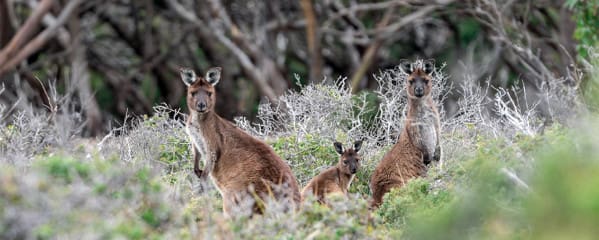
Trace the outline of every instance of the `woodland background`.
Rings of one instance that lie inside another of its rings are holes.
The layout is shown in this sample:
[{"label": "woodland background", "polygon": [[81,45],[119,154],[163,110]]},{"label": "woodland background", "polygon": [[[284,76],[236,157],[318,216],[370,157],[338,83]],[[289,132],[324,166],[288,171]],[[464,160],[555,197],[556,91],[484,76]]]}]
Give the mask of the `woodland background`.
[{"label": "woodland background", "polygon": [[[200,73],[213,66],[223,66],[224,81],[217,86],[219,97],[217,111],[228,120],[240,115],[255,119],[258,103],[268,100],[276,103],[280,95],[291,89],[297,90],[303,84],[344,79],[354,92],[374,90],[378,85],[373,76],[383,70],[395,67],[400,59],[433,58],[440,64],[445,63],[450,85],[459,86],[467,73],[484,86],[488,80],[493,87],[526,87],[530,92],[538,91],[550,75],[567,76],[574,75],[572,65],[581,54],[577,50],[577,42],[597,40],[586,30],[575,32],[585,10],[589,12],[586,28],[596,28],[596,5],[590,1],[509,1],[479,0],[457,1],[448,0],[428,1],[395,0],[383,1],[330,0],[269,1],[203,0],[199,1],[149,0],[88,0],[2,0],[0,6],[0,78],[5,90],[0,99],[6,106],[13,106],[6,115],[29,108],[31,103],[36,111],[55,111],[65,99],[50,99],[49,91],[56,91],[68,98],[75,98],[87,121],[85,136],[93,136],[107,132],[113,122],[122,122],[125,117],[152,114],[152,106],[163,102],[172,107],[185,110],[185,89],[178,76],[179,67],[192,67]],[[460,96],[456,91],[449,91],[449,100],[444,103],[450,115],[455,113],[455,103]],[[579,85],[583,80],[577,77],[566,84]]]}]

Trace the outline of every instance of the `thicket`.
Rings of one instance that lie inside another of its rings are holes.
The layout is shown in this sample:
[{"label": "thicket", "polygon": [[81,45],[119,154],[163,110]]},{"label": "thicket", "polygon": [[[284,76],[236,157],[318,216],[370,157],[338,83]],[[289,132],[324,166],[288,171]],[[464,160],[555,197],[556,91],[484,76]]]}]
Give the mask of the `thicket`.
[{"label": "thicket", "polygon": [[346,143],[363,138],[363,165],[352,185],[349,199],[334,200],[332,209],[318,205],[312,199],[302,204],[301,211],[290,213],[268,211],[262,216],[227,219],[222,216],[222,200],[212,186],[200,183],[192,173],[189,146],[182,122],[171,116],[182,114],[162,106],[155,107],[155,116],[130,119],[106,136],[91,141],[77,138],[84,122],[75,110],[65,107],[45,116],[23,111],[21,117],[1,128],[0,147],[0,239],[105,238],[198,238],[209,239],[229,238],[284,239],[364,239],[405,238],[409,239],[554,238],[592,239],[597,233],[599,193],[597,189],[599,164],[597,114],[585,112],[577,93],[558,81],[542,94],[552,113],[548,119],[535,111],[539,104],[522,101],[518,97],[526,89],[498,89],[480,88],[466,76],[463,86],[446,86],[441,65],[435,74],[435,99],[441,103],[448,92],[457,91],[463,96],[459,101],[457,114],[443,117],[444,163],[430,167],[428,176],[413,181],[388,195],[380,209],[371,213],[367,208],[369,174],[395,140],[403,124],[405,101],[402,73],[397,69],[384,70],[377,77],[380,87],[376,91],[355,95],[341,81],[303,86],[300,91],[284,94],[279,105],[263,104],[259,110],[259,121],[255,123],[242,119],[235,121],[240,127],[271,145],[280,156],[288,162],[301,185],[338,160],[331,143],[336,140]]}]

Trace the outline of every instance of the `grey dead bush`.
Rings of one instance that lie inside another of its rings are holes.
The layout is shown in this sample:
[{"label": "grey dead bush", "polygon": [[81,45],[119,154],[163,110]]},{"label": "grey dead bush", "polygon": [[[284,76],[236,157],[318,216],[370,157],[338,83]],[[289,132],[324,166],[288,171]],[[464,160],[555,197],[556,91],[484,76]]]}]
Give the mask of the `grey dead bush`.
[{"label": "grey dead bush", "polygon": [[[53,95],[53,105],[42,111],[34,109],[31,105],[21,104],[26,107],[15,113],[10,115],[4,110],[0,111],[0,119],[2,119],[0,133],[0,163],[4,163],[20,167],[26,167],[30,165],[33,157],[39,154],[47,152],[54,148],[69,149],[73,142],[79,138],[85,124],[85,120],[81,113],[75,109],[76,105],[68,99]],[[14,106],[1,106],[2,110]]]}]

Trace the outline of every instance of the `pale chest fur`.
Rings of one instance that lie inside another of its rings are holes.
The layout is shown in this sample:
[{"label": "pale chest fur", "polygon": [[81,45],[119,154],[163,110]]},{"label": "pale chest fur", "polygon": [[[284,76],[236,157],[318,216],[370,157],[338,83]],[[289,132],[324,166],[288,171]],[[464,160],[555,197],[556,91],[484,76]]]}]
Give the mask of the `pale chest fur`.
[{"label": "pale chest fur", "polygon": [[219,192],[223,195],[223,191],[222,191],[218,181],[214,177],[212,171],[214,167],[216,159],[216,156],[213,150],[211,150],[210,145],[205,135],[200,127],[188,124],[186,128],[186,131],[189,137],[191,142],[198,151],[202,160],[204,167],[204,171],[209,173],[210,178]]},{"label": "pale chest fur", "polygon": [[409,120],[410,124],[407,129],[411,138],[412,143],[417,147],[430,156],[433,156],[438,143],[437,140],[438,139],[436,126],[438,120],[433,108],[423,103],[417,106],[412,113]]},{"label": "pale chest fur", "polygon": [[[351,174],[346,180],[347,175],[339,176],[337,176],[336,183],[343,192],[346,195],[352,182],[355,176],[355,174]],[[342,174],[340,173],[338,172],[338,174]]]},{"label": "pale chest fur", "polygon": [[208,156],[209,150],[208,145],[204,136],[202,132],[199,128],[191,126],[187,126],[186,131],[189,137],[191,142],[198,151],[201,157],[204,164],[205,166],[207,162],[207,160],[206,156]]},{"label": "pale chest fur", "polygon": [[[215,155],[213,150],[210,145],[205,132],[203,132],[201,126],[194,124],[188,123],[186,127],[186,131],[189,137],[191,142],[198,151],[201,157],[203,163],[205,167],[212,167],[212,164],[215,160]],[[195,120],[193,115],[192,118],[192,122]],[[212,169],[205,169],[209,171]]]},{"label": "pale chest fur", "polygon": [[345,185],[346,186],[342,186],[342,187],[344,191],[344,193],[348,194],[347,193],[351,184],[353,180],[355,175],[351,175],[348,181]]}]

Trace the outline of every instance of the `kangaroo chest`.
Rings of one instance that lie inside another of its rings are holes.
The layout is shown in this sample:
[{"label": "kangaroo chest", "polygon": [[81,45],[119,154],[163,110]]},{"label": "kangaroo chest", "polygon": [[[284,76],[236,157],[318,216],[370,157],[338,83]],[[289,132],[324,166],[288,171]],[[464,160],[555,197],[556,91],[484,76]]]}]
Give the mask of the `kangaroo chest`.
[{"label": "kangaroo chest", "polygon": [[344,194],[347,194],[349,187],[354,178],[355,174],[350,175],[348,179],[347,177],[347,181],[344,182],[346,176],[342,176],[341,174],[342,174],[338,169],[336,172],[336,178],[338,179],[335,179],[336,184],[341,188]]},{"label": "kangaroo chest", "polygon": [[437,132],[436,127],[437,121],[437,117],[432,108],[424,104],[420,104],[412,113],[409,120],[410,124],[407,128],[412,143],[417,147],[430,156],[433,156],[435,149],[437,145]]},{"label": "kangaroo chest", "polygon": [[[194,123],[188,123],[186,127],[186,131],[192,143],[197,150],[204,165],[204,171],[208,173],[212,181],[219,192],[223,194],[221,183],[219,180],[214,177],[214,169],[217,161],[216,150],[209,140],[208,134],[203,130],[201,125]],[[192,122],[195,120],[192,114]]]},{"label": "kangaroo chest", "polygon": [[351,184],[353,180],[355,175],[351,175],[347,183],[343,186],[342,187],[343,190],[346,195],[348,191]]},{"label": "kangaroo chest", "polygon": [[186,127],[186,131],[192,143],[198,151],[200,155],[204,165],[205,166],[209,165],[209,161],[214,161],[215,159],[214,151],[212,151],[209,143],[204,132],[202,130],[200,126],[189,125]]}]

